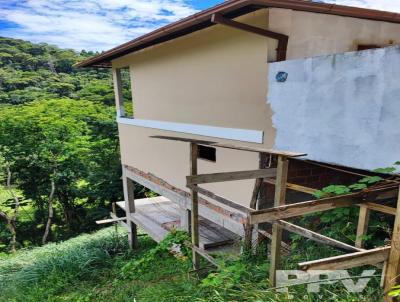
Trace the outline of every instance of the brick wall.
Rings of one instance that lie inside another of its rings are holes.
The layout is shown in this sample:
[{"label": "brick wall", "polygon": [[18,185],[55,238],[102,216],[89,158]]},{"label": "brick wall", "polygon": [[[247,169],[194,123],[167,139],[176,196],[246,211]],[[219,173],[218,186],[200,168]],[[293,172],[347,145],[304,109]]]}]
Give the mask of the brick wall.
[{"label": "brick wall", "polygon": [[[332,184],[344,184],[344,185],[353,183],[357,181],[358,177],[350,174],[319,166],[306,161],[296,160],[290,160],[288,172],[288,183],[300,185],[316,189],[321,189]],[[264,184],[264,195],[266,198],[266,202],[259,208],[267,208],[273,206],[274,194],[275,186],[268,184]],[[309,194],[288,190],[287,193],[287,202],[297,202],[314,199]]]},{"label": "brick wall", "polygon": [[320,189],[327,186],[331,184],[345,184],[351,182],[354,177],[346,173],[341,172],[331,169],[323,167],[318,166],[311,163],[297,160],[291,160],[289,165],[288,178],[288,182],[313,188]]}]

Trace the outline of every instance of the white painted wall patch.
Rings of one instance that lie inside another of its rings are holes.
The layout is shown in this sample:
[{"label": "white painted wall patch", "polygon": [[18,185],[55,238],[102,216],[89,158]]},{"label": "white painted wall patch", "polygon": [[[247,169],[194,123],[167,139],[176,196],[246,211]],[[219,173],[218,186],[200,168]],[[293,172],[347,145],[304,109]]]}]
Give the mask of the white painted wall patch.
[{"label": "white painted wall patch", "polygon": [[[372,169],[390,166],[400,158],[400,46],[386,48],[324,56],[298,60],[286,61],[270,64],[269,73],[269,90],[268,101],[273,111],[273,124],[277,131],[275,145],[276,149],[300,151],[307,153],[309,159],[363,169]],[[280,70],[286,72],[288,76],[285,82],[278,82],[275,77]]]}]

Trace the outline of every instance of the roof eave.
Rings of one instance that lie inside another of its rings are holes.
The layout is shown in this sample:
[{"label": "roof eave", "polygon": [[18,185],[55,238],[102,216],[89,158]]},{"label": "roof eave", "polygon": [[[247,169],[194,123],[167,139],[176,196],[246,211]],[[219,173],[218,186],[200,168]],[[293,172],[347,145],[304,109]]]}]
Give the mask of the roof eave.
[{"label": "roof eave", "polygon": [[83,61],[75,65],[77,67],[111,67],[111,60],[139,50],[171,40],[214,25],[211,21],[212,14],[218,13],[227,17],[232,18],[260,9],[271,7],[290,9],[309,12],[330,14],[351,17],[396,23],[400,23],[400,14],[389,12],[323,3],[318,3],[305,0],[229,0],[216,6],[200,12],[146,34],[89,59]]}]

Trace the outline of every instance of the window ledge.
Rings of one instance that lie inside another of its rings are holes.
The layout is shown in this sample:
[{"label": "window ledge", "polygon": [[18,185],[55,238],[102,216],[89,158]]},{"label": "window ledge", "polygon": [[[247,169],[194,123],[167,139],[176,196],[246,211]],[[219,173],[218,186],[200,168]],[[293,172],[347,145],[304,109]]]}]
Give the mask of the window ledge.
[{"label": "window ledge", "polygon": [[255,143],[263,143],[263,131],[221,127],[204,125],[194,124],[180,123],[161,121],[156,120],[138,119],[122,117],[117,117],[117,122],[120,124],[130,125],[148,128],[164,130],[203,136],[246,142]]}]

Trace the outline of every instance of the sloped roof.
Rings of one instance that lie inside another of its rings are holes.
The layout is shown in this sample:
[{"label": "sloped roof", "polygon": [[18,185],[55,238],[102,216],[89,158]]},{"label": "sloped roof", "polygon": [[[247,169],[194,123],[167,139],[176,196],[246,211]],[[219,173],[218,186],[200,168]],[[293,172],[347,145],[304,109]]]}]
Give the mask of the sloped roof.
[{"label": "sloped roof", "polygon": [[396,23],[400,23],[400,14],[392,12],[382,11],[339,5],[313,2],[308,0],[228,0],[223,3],[190,16],[170,24],[123,44],[81,62],[76,65],[78,67],[110,67],[111,60],[142,49],[180,37],[216,24],[211,22],[211,18],[213,14],[218,13],[229,18],[233,18],[261,9],[270,7],[290,9],[294,10],[328,14]]}]

